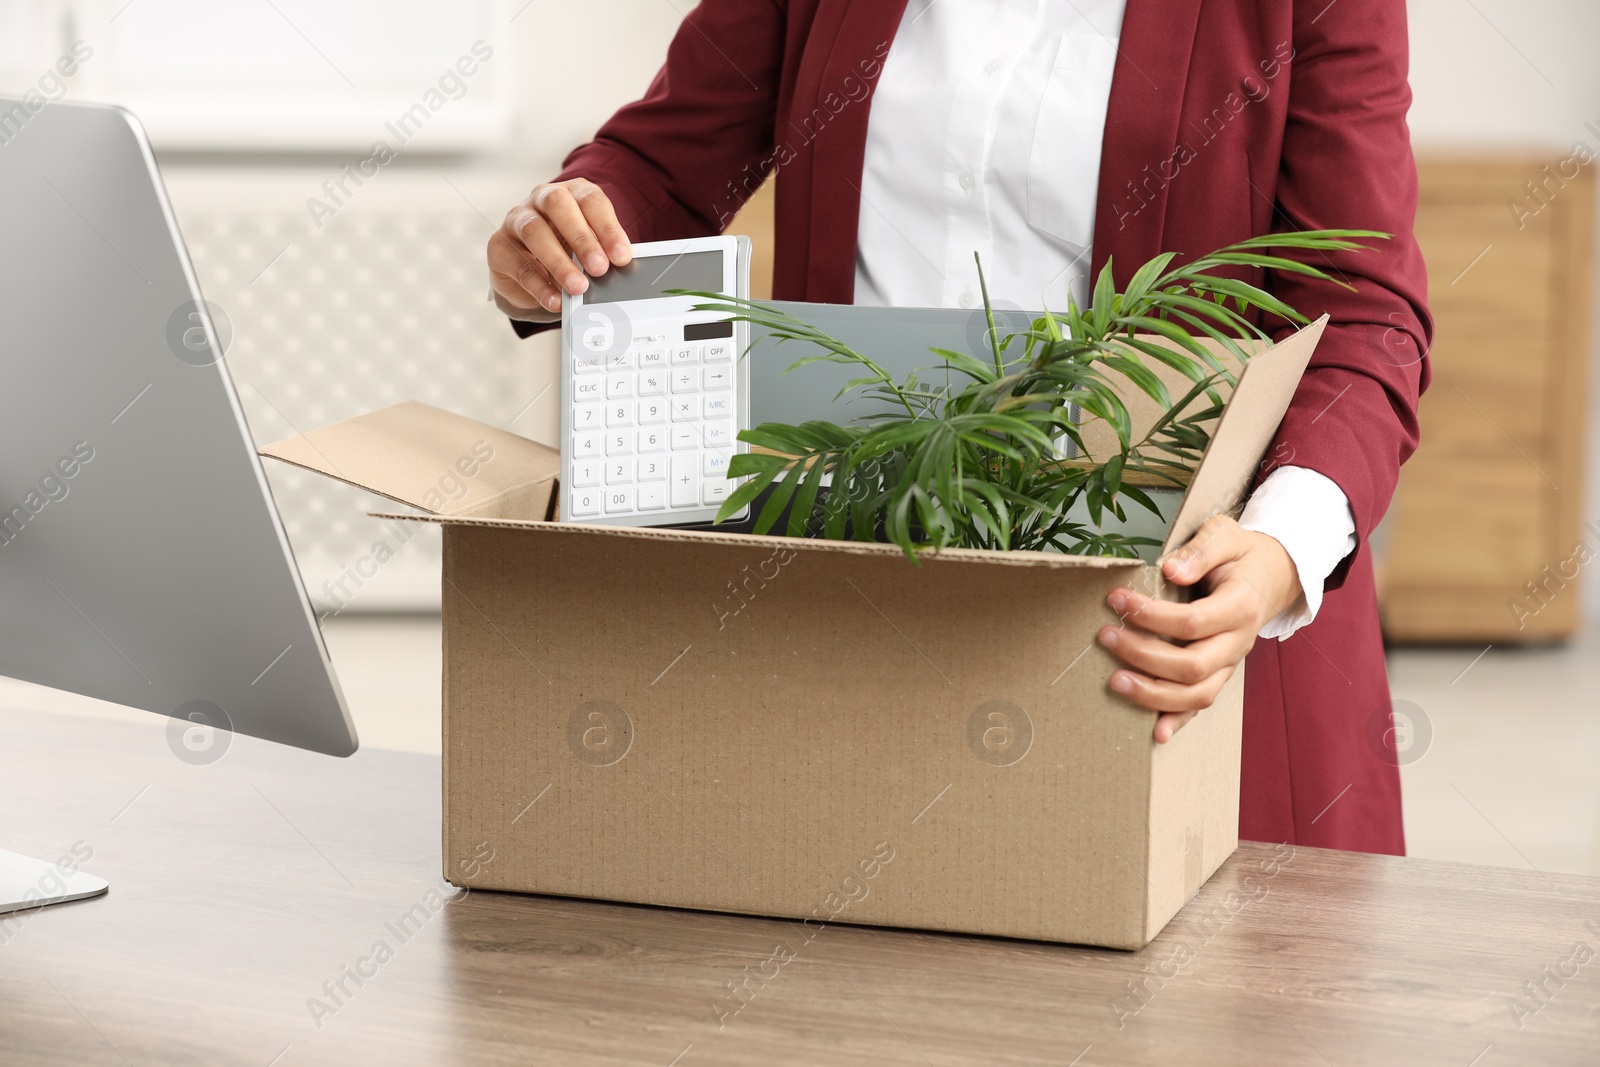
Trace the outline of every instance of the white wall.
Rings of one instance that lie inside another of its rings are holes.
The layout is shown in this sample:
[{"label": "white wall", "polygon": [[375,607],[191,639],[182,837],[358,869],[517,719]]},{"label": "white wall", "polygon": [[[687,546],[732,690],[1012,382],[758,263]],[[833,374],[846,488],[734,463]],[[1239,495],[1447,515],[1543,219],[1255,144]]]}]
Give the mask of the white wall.
[{"label": "white wall", "polygon": [[591,136],[600,123],[622,105],[641,96],[664,59],[668,45],[684,14],[694,5],[688,0],[585,0],[581,3],[556,3],[551,0],[536,0],[515,19],[520,96],[523,101],[517,147],[511,155],[528,169],[529,185],[554,174],[568,151]]},{"label": "white wall", "polygon": [[1600,120],[1600,65],[1595,59],[1600,43],[1600,5],[1593,0],[1410,0],[1414,105],[1410,120],[1418,148],[1515,145],[1565,148],[1582,135],[1585,121]]}]

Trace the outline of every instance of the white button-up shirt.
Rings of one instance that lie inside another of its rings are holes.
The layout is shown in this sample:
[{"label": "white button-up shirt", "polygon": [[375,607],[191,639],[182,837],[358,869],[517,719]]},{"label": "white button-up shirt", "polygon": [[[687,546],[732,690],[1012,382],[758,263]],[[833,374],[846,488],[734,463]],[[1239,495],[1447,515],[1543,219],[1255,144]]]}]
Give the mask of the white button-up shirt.
[{"label": "white button-up shirt", "polygon": [[[854,300],[860,305],[974,307],[982,305],[974,252],[981,256],[992,305],[1023,310],[1065,309],[1069,295],[1081,306],[1087,302],[1102,139],[1126,0],[910,0],[876,88],[870,114],[862,183]],[[1268,622],[1261,635],[1285,637],[1315,618],[1327,576],[1355,548],[1355,526],[1347,498],[1332,480],[1308,468],[1285,466],[1270,474],[1244,508],[1241,524],[1277,538],[1294,562],[1306,597]]]}]

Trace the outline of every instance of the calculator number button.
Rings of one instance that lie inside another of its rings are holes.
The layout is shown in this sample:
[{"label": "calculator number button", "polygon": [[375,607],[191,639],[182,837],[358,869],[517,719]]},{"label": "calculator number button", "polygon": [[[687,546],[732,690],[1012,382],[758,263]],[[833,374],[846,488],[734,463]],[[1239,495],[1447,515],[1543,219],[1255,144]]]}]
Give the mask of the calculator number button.
[{"label": "calculator number button", "polygon": [[602,450],[602,435],[599,430],[576,433],[573,438],[573,456],[578,459],[589,458],[599,456]]}]

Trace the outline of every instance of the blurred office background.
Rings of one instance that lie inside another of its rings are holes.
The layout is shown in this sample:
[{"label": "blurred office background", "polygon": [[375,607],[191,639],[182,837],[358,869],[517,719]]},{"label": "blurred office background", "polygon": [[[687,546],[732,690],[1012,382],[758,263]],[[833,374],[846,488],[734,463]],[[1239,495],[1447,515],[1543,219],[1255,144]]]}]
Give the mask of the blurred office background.
[{"label": "blurred office background", "polygon": [[[483,243],[506,211],[618,106],[644,90],[688,5],[666,0],[337,0],[274,0],[11,0],[0,6],[0,90],[126,103],[148,126],[203,287],[230,325],[229,362],[254,433],[264,443],[406,398],[421,399],[553,444],[557,395],[553,338],[518,342],[487,301]],[[1411,0],[1413,133],[1424,185],[1419,225],[1438,324],[1434,386],[1422,403],[1425,439],[1378,540],[1413,855],[1600,875],[1600,589],[1586,561],[1600,552],[1600,434],[1595,433],[1595,154],[1600,152],[1600,8],[1590,0]],[[369,577],[349,575],[385,531],[363,513],[381,502],[276,464],[267,469],[366,744],[434,752],[438,746],[438,533],[427,529]],[[8,684],[0,698],[100,714],[122,714],[76,699]],[[733,226],[761,238],[770,225],[761,198]]]}]

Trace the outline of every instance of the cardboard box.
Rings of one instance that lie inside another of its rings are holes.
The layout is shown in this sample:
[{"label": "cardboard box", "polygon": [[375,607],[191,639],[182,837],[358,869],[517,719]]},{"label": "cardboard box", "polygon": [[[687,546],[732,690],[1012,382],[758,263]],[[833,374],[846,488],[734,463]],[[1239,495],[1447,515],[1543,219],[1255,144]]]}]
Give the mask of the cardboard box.
[{"label": "cardboard box", "polygon": [[[443,524],[444,872],[454,884],[801,919],[791,951],[839,921],[1138,948],[1154,937],[1236,847],[1243,672],[1166,746],[1151,741],[1152,716],[1108,691],[1113,661],[1094,637],[1112,617],[1104,597],[1119,584],[1159,589],[1159,571],[1141,562],[1038,553],[944,550],[913,566],[895,546],[707,532],[566,525],[551,521],[558,454],[542,445],[420,404],[403,404],[267,447],[262,452],[429,511],[421,520]],[[1183,502],[1169,539],[1180,544],[1211,514],[1238,506],[1320,334],[1324,319],[1250,361]]]}]

